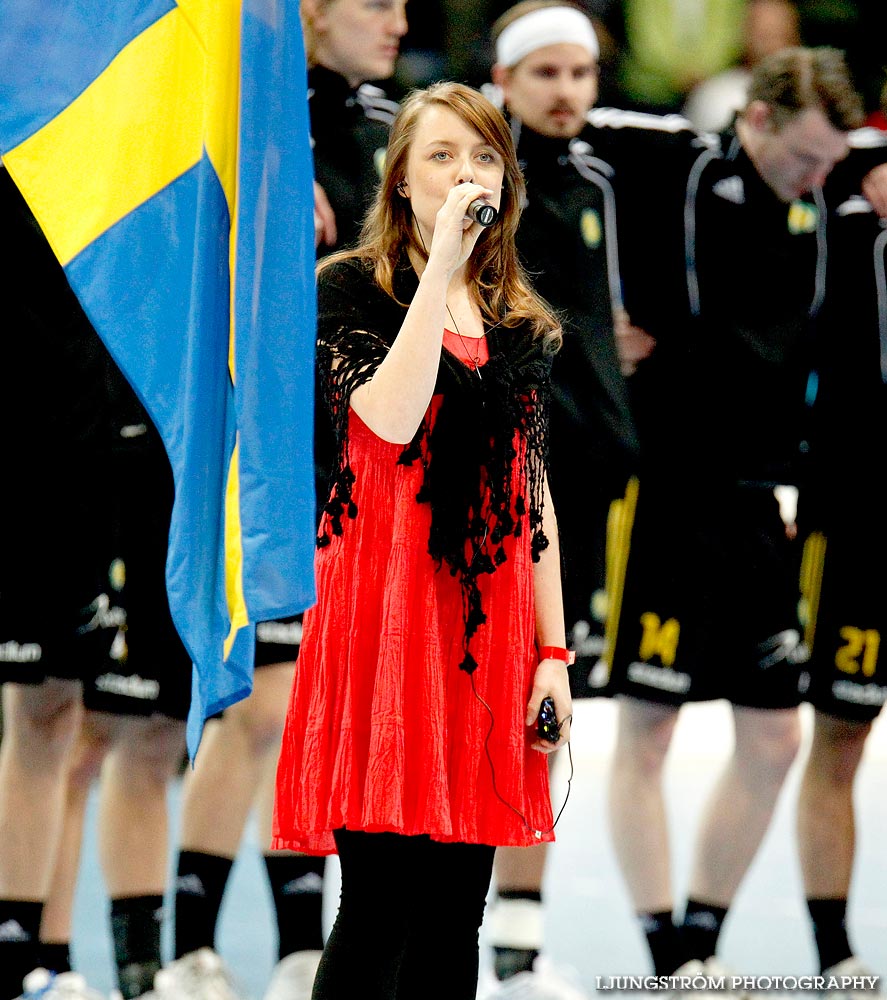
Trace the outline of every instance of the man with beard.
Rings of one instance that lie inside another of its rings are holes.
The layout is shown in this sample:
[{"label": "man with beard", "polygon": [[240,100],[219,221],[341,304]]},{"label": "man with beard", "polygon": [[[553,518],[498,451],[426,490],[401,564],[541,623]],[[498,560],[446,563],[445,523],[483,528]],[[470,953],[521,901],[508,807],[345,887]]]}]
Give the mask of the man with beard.
[{"label": "man with beard", "polygon": [[[849,132],[862,119],[846,66],[835,50],[792,50],[763,62],[753,80],[753,96],[734,126],[718,137],[697,135],[684,119],[602,109],[590,112],[586,128],[566,89],[584,70],[529,61],[549,46],[576,44],[577,33],[557,32],[568,7],[527,11],[498,35],[496,78],[514,115],[515,87],[525,75],[528,92],[538,94],[563,78],[564,93],[538,102],[539,121],[568,144],[571,130],[582,133],[560,157],[561,166],[577,158],[612,184],[619,223],[619,258],[631,321],[656,337],[656,348],[631,378],[631,410],[640,443],[639,482],[633,479],[615,520],[622,543],[611,552],[606,653],[611,693],[619,696],[619,728],[611,781],[613,843],[658,974],[716,968],[712,957],[730,903],[761,842],[798,743],[797,554],[782,522],[774,487],[796,482],[812,321],[821,304],[825,238],[820,189],[831,170],[849,151]],[[736,725],[735,749],[706,812],[684,917],[675,925],[661,770],[682,703],[724,697],[731,701]],[[541,863],[535,881],[527,876],[529,860],[514,861],[523,877],[505,877],[505,854],[497,867],[498,886],[519,889],[507,938],[493,918],[493,943],[532,955],[540,936]],[[533,204],[532,165],[528,164],[528,214]],[[587,378],[586,404],[601,394]],[[854,157],[881,163],[884,154]]]}]

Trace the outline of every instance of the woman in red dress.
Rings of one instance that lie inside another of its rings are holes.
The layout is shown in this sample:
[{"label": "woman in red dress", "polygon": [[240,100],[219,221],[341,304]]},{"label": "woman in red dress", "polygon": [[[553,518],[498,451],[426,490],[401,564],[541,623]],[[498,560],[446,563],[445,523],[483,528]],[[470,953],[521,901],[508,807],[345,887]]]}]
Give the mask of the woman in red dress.
[{"label": "woman in red dress", "polygon": [[[313,1000],[475,1000],[479,931],[496,845],[527,845],[554,838],[545,754],[567,744],[571,707],[567,674],[557,529],[545,475],[550,357],[561,344],[559,323],[531,288],[518,263],[514,241],[524,190],[509,130],[500,112],[476,91],[457,84],[438,84],[408,97],[392,128],[383,180],[357,249],[328,257],[319,268],[318,358],[340,453],[320,527],[316,565],[318,603],[307,612],[278,771],[274,848],[321,854],[340,853],[343,898],[315,982]],[[561,726],[554,743],[538,738],[537,717],[545,697],[551,697]],[[485,229],[470,214],[476,200],[498,208],[499,220]]]}]

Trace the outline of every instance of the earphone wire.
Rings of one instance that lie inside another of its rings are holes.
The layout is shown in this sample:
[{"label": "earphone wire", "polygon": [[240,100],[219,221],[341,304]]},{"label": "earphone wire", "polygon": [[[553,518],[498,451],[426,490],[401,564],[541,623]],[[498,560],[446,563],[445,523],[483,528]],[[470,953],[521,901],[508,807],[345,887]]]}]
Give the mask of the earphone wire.
[{"label": "earphone wire", "polygon": [[[479,378],[482,380],[479,362],[479,353],[476,357],[472,357],[472,352],[469,350],[464,338],[460,331],[448,304],[445,301],[445,307],[450,317],[454,330],[461,342],[468,358],[472,363]],[[419,238],[426,260],[428,259],[429,253],[420,228],[411,207],[410,212],[416,225],[416,232]],[[489,332],[504,324],[504,317],[503,319],[484,330],[483,337],[486,337]],[[479,340],[483,338],[474,338]]]},{"label": "earphone wire", "polygon": [[[492,709],[477,690],[473,672],[470,676],[473,694],[489,715],[490,725],[484,740],[484,750],[490,767],[492,784],[494,793],[499,800],[519,817],[529,831],[540,837],[553,832],[565,809],[571,793],[571,785],[574,774],[574,765],[570,743],[567,743],[568,758],[570,763],[570,772],[567,782],[567,792],[552,824],[548,829],[540,831],[532,827],[522,812],[500,794],[497,784],[495,768],[489,746],[495,723],[495,719]],[[572,714],[558,724],[558,729],[566,721],[572,721]]]}]

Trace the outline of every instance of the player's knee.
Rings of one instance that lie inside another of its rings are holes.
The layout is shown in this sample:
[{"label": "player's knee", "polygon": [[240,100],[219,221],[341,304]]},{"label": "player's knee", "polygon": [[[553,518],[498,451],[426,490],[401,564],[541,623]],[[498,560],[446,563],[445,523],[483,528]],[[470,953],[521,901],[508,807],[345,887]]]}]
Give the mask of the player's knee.
[{"label": "player's knee", "polygon": [[105,731],[84,731],[81,734],[74,751],[68,775],[68,779],[71,784],[81,787],[88,787],[99,776],[104,760],[112,745],[111,734]]},{"label": "player's knee", "polygon": [[632,773],[642,779],[655,779],[660,777],[673,735],[677,713],[657,706],[628,702],[621,706],[618,737],[614,765],[617,770]]},{"label": "player's knee", "polygon": [[260,756],[280,746],[285,719],[285,713],[279,704],[266,700],[257,702],[249,707],[249,711],[241,713],[236,717],[236,724],[241,728],[241,737],[252,756]]},{"label": "player's knee", "polygon": [[670,733],[666,736],[660,733],[646,733],[644,738],[632,739],[630,748],[623,747],[614,754],[614,772],[622,778],[628,777],[645,782],[658,781],[661,777],[670,742]]},{"label": "player's knee", "polygon": [[69,753],[74,742],[81,717],[81,698],[79,689],[66,685],[54,687],[45,686],[35,690],[23,690],[14,692],[6,704],[5,726],[9,737],[31,760],[60,765]]},{"label": "player's knee", "polygon": [[750,763],[758,779],[782,781],[797,756],[801,740],[800,724],[796,714],[792,713],[769,719],[763,719],[751,729],[744,739],[738,739],[736,751],[738,757]]},{"label": "player's knee", "polygon": [[823,777],[833,785],[838,786],[847,786],[852,785],[861,759],[861,754],[855,747],[845,746],[834,747],[831,754],[823,760],[821,754],[818,760],[819,771],[824,772]]},{"label": "player's knee", "polygon": [[284,720],[278,715],[274,713],[263,713],[259,718],[255,720],[251,732],[251,741],[256,753],[262,755],[274,749],[279,747],[282,737]]},{"label": "player's knee", "polygon": [[816,769],[828,780],[835,784],[847,784],[852,783],[859,765],[871,727],[870,722],[855,722],[833,719],[823,722],[822,717],[817,717],[814,738],[815,752],[811,753],[809,766]]},{"label": "player's knee", "polygon": [[185,754],[185,724],[181,721],[164,717],[141,724],[114,750],[125,759],[125,765],[133,780],[144,785],[164,788],[177,772]]}]

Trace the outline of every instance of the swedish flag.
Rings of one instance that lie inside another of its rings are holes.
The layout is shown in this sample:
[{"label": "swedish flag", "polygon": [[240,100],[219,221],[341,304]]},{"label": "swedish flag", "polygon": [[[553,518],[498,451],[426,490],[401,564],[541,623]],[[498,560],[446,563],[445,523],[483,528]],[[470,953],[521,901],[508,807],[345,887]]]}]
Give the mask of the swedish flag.
[{"label": "swedish flag", "polygon": [[314,601],[313,560],[314,513],[312,435],[315,304],[312,178],[303,44],[296,0],[22,0],[5,5],[0,45],[0,151],[5,165],[32,208],[88,316],[150,413],[166,445],[177,486],[166,571],[172,617],[195,663],[188,746],[195,753],[204,719],[249,693],[251,686],[254,622],[302,611]]}]

